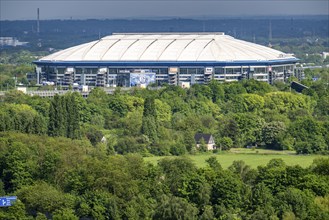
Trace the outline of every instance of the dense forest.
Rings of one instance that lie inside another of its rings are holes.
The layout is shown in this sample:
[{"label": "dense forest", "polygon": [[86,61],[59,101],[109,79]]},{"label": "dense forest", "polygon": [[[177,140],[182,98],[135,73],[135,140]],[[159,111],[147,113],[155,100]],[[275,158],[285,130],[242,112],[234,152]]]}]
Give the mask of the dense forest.
[{"label": "dense forest", "polygon": [[74,140],[62,137],[52,137],[10,132],[1,132],[0,137],[0,195],[16,195],[18,199],[14,206],[0,209],[0,219],[54,219],[58,220],[67,219],[169,219],[274,219],[304,219],[325,220],[329,218],[329,158],[316,159],[310,167],[288,166],[280,159],[273,159],[267,165],[252,169],[242,161],[234,161],[228,169],[224,170],[214,156],[207,160],[207,166],[203,168],[197,168],[189,159],[182,157],[161,160],[156,166],[145,162],[141,156],[136,154],[116,155],[110,155],[105,146],[92,146],[87,140]]},{"label": "dense forest", "polygon": [[[211,82],[207,85],[194,85],[188,89],[172,86],[165,86],[159,89],[135,89],[123,92],[118,87],[114,94],[108,95],[100,88],[94,88],[86,100],[75,92],[49,99],[26,95],[18,91],[10,91],[0,98],[0,195],[17,195],[18,199],[14,206],[0,209],[0,219],[190,219],[329,219],[329,161],[327,157],[315,160],[310,167],[289,166],[279,159],[272,160],[267,165],[253,169],[242,161],[235,161],[225,171],[215,157],[209,157],[207,167],[199,168],[183,155],[190,154],[201,154],[206,148],[196,148],[194,136],[198,132],[213,134],[218,148],[214,153],[236,147],[246,147],[295,150],[299,154],[329,154],[329,108],[328,69],[305,71],[307,78],[301,82],[309,87],[301,93],[294,92],[289,85],[277,82],[273,85],[252,80],[229,83]],[[153,155],[176,155],[181,157],[166,158],[153,165],[143,161],[143,157]]]},{"label": "dense forest", "polygon": [[194,85],[189,89],[185,89],[175,86],[165,86],[159,89],[133,89],[128,92],[122,92],[119,87],[113,95],[108,95],[100,88],[93,89],[87,99],[82,98],[79,93],[73,92],[63,96],[56,96],[52,99],[45,99],[38,97],[32,97],[13,90],[4,95],[0,104],[0,131],[18,131],[23,133],[45,135],[53,137],[66,137],[74,139],[85,139],[90,141],[92,145],[105,144],[108,151],[121,154],[132,153],[140,153],[145,156],[150,154],[157,155],[181,155],[187,153],[195,153],[194,134],[199,133],[206,133],[214,135],[219,150],[226,150],[232,147],[243,147],[250,146],[281,150],[294,150],[300,154],[322,153],[327,155],[329,142],[329,108],[328,69],[305,71],[307,78],[301,82],[309,88],[304,90],[302,94],[292,91],[289,85],[278,82],[273,86],[266,83],[253,80],[248,80],[232,83],[221,83],[213,81],[207,85]]}]

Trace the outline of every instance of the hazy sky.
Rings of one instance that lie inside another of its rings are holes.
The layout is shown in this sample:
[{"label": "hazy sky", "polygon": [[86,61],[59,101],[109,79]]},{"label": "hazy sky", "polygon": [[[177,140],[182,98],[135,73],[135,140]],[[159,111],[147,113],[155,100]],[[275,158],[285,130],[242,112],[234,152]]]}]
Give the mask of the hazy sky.
[{"label": "hazy sky", "polygon": [[190,17],[195,16],[199,17],[218,16],[255,16],[278,15],[329,15],[329,5],[328,0],[240,0],[183,0],[171,0],[167,1],[157,0],[148,0],[144,1],[136,0],[122,0],[118,1],[110,0],[97,0],[93,1],[89,0],[41,0],[37,1],[25,0],[0,0],[0,20],[7,20],[35,19],[37,8],[40,8],[40,19],[47,19],[76,19],[99,18],[103,19],[108,18],[122,18],[157,17]]}]

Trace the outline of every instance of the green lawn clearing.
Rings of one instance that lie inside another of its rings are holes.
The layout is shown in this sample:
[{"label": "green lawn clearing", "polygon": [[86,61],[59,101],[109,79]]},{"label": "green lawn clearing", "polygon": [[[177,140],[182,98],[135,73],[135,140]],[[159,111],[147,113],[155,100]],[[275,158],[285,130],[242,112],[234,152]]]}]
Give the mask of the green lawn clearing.
[{"label": "green lawn clearing", "polygon": [[[206,166],[206,161],[210,156],[215,156],[222,166],[223,168],[227,168],[231,165],[233,161],[238,160],[243,160],[248,165],[254,168],[261,165],[266,165],[271,159],[278,158],[282,158],[287,165],[299,165],[305,168],[306,167],[310,166],[315,158],[326,157],[329,156],[313,155],[296,155],[291,151],[279,151],[259,149],[255,150],[249,149],[243,149],[235,148],[229,152],[225,152],[216,154],[208,153],[193,155],[187,155],[187,157],[191,158],[198,167],[202,167]],[[152,157],[145,157],[144,160],[151,163],[155,164],[161,159],[165,158],[166,156],[156,156]],[[167,157],[173,158],[176,156],[168,156]]]}]

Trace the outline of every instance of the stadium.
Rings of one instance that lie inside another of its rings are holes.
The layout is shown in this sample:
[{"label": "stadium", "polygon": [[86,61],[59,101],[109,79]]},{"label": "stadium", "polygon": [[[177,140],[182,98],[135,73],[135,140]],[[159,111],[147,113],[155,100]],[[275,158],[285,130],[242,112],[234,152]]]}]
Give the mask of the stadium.
[{"label": "stadium", "polygon": [[223,33],[206,33],[119,33],[110,35],[95,41],[83,44],[53,53],[34,62],[37,66],[36,71],[38,83],[50,82],[54,84],[63,86],[82,85],[106,87],[116,87],[145,86],[151,83],[190,86],[188,85],[208,83],[211,79],[225,82],[237,81],[244,79],[253,79],[266,82],[271,84],[275,81],[284,81],[290,76],[294,75],[296,63],[298,59],[291,55],[268,47],[236,39]]}]

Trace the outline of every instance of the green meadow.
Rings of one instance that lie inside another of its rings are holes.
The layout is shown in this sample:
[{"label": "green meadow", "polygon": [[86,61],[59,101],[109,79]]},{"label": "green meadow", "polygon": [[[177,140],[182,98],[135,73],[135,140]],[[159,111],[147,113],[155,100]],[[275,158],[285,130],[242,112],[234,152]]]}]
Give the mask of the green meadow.
[{"label": "green meadow", "polygon": [[[253,168],[257,168],[257,166],[265,165],[272,159],[280,158],[284,160],[287,165],[299,165],[305,168],[311,165],[314,159],[322,157],[327,157],[329,156],[315,155],[297,155],[292,151],[279,151],[259,149],[255,150],[249,149],[245,149],[235,148],[227,152],[215,153],[208,153],[192,155],[185,156],[189,158],[195,163],[197,167],[203,167],[207,165],[206,161],[210,156],[215,156],[222,166],[223,168],[227,168],[231,165],[233,161],[238,160],[242,160]],[[175,156],[155,156],[153,157],[145,157],[144,160],[151,163],[156,164],[160,160],[164,158],[175,158]]]}]

